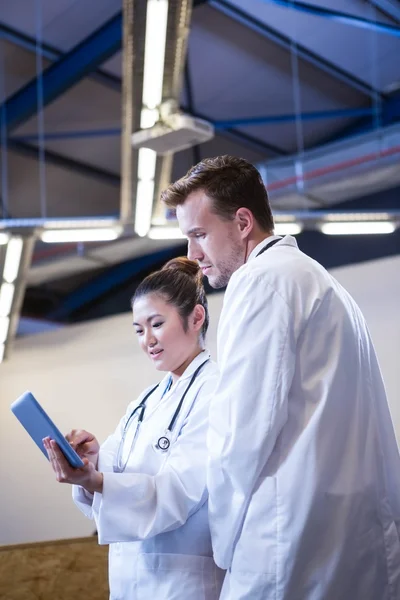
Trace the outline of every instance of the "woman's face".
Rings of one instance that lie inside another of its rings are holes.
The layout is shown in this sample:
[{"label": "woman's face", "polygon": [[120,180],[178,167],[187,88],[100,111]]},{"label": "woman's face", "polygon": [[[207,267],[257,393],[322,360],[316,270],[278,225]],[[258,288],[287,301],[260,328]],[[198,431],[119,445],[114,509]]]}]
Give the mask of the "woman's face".
[{"label": "woman's face", "polygon": [[176,372],[184,365],[197,349],[199,344],[199,324],[194,314],[189,318],[188,329],[184,330],[183,323],[176,307],[166,301],[160,296],[156,294],[148,294],[136,300],[133,307],[133,323],[141,348],[149,357],[157,370]]}]

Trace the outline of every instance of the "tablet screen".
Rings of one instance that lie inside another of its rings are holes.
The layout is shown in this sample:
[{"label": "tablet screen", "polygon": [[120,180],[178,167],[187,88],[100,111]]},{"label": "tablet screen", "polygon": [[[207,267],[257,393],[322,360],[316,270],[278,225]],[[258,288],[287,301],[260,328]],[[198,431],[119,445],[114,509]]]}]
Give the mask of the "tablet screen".
[{"label": "tablet screen", "polygon": [[36,399],[31,392],[27,391],[11,404],[11,410],[29,434],[33,440],[48,459],[47,452],[44,447],[42,442],[43,438],[48,437],[56,441],[64,455],[72,467],[77,468],[83,467],[84,463],[55,425]]}]

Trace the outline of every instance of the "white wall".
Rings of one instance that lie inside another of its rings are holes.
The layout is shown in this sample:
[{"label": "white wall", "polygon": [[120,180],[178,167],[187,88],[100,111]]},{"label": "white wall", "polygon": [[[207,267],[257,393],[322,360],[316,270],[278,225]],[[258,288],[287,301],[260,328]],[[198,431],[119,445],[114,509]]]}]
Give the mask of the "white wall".
[{"label": "white wall", "polygon": [[[82,427],[94,433],[101,441],[113,430],[128,403],[147,385],[159,378],[146,358],[138,349],[131,323],[131,317],[129,313],[97,321],[18,339],[10,360],[0,365],[0,544],[27,542],[81,536],[92,533],[93,523],[85,519],[71,502],[69,486],[57,484],[46,461],[9,410],[10,403],[26,389],[32,390],[62,431],[66,432],[74,427]],[[400,437],[400,256],[369,263],[337,269],[334,273],[360,304],[371,330],[385,379],[397,433]],[[210,296],[211,327],[207,344],[215,357],[216,343],[216,327],[223,295]]]}]

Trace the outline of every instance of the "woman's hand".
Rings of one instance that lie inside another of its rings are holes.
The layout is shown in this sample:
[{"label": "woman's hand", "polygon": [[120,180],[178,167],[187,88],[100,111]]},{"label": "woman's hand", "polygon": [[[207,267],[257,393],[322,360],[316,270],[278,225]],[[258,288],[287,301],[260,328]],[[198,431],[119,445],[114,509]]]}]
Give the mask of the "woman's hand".
[{"label": "woman's hand", "polygon": [[67,461],[56,442],[48,437],[43,439],[43,443],[48,455],[53,471],[55,472],[57,481],[61,483],[66,483],[78,485],[84,487],[89,493],[100,492],[101,494],[103,487],[103,474],[97,471],[93,463],[87,457],[83,457],[84,466],[80,468],[73,468]]},{"label": "woman's hand", "polygon": [[82,459],[86,458],[92,464],[96,470],[98,466],[98,458],[100,446],[96,438],[90,433],[84,430],[73,430],[65,436],[67,440],[75,451]]}]

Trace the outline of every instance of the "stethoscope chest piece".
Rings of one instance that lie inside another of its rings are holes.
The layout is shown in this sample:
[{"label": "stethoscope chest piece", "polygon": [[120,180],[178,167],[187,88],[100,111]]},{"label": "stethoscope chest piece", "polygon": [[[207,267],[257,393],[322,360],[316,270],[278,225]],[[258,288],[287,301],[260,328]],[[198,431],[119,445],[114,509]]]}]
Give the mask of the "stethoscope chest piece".
[{"label": "stethoscope chest piece", "polygon": [[161,436],[158,440],[156,445],[157,449],[164,451],[166,451],[169,449],[170,445],[170,440],[165,436]]}]

